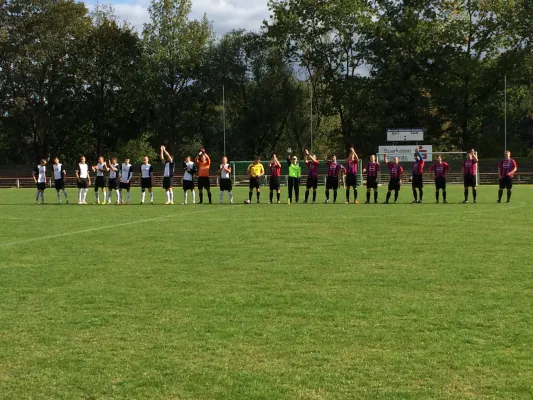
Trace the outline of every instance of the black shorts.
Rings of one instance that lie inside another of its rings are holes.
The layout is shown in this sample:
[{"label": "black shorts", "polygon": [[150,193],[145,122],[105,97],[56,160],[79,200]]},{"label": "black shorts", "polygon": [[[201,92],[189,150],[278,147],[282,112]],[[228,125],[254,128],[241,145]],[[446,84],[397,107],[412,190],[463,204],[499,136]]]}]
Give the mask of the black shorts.
[{"label": "black shorts", "polygon": [[395,190],[394,191],[398,190],[399,191],[401,187],[400,180],[399,178],[390,178],[388,186],[388,190],[391,191]]},{"label": "black shorts", "polygon": [[339,186],[339,180],[337,176],[328,176],[326,180],[326,190],[331,190],[329,189],[337,190]]},{"label": "black shorts", "polygon": [[42,182],[38,182],[40,183],[36,183],[36,186],[37,190],[42,191],[44,191],[46,188],[46,183]]},{"label": "black shorts", "polygon": [[185,180],[185,178],[182,182],[182,187],[184,191],[185,191],[189,190],[194,191],[195,186],[194,185],[194,181],[192,180]]},{"label": "black shorts", "polygon": [[220,191],[226,191],[231,192],[232,190],[232,182],[230,178],[221,178],[220,181]]},{"label": "black shorts", "polygon": [[280,177],[275,176],[271,176],[270,179],[269,184],[270,190],[280,190]]},{"label": "black shorts", "polygon": [[352,173],[348,173],[346,176],[346,186],[349,187],[357,187],[357,177],[356,175]]},{"label": "black shorts", "polygon": [[435,182],[436,190],[441,190],[439,189],[446,190],[446,178],[444,177],[437,177],[436,179],[435,177]]},{"label": "black shorts", "polygon": [[54,182],[55,188],[57,191],[62,190],[66,187],[65,186],[64,179],[60,178],[62,179],[55,179]]},{"label": "black shorts", "polygon": [[513,180],[512,177],[508,176],[504,176],[506,177],[499,179],[499,189],[508,189],[508,190],[512,189],[513,184]]},{"label": "black shorts", "polygon": [[477,180],[475,175],[465,175],[464,178],[464,187],[476,187],[477,185]]},{"label": "black shorts", "polygon": [[173,177],[164,177],[163,180],[163,188],[166,190],[171,189],[173,186]]},{"label": "black shorts", "polygon": [[377,191],[378,185],[377,180],[377,176],[367,176],[367,185],[366,185],[368,189],[376,189]]},{"label": "black shorts", "polygon": [[120,182],[120,186],[119,187],[120,189],[129,191],[130,189],[130,183]]},{"label": "black shorts", "polygon": [[312,188],[312,189],[316,190],[318,186],[318,177],[308,177],[307,180],[306,184],[306,188],[308,189]]},{"label": "black shorts", "polygon": [[95,184],[94,186],[96,192],[99,188],[105,188],[106,186],[105,177],[103,176],[97,176],[95,180]]},{"label": "black shorts", "polygon": [[77,182],[77,185],[78,189],[87,189],[88,187],[88,179],[86,178],[79,178]]},{"label": "black shorts", "polygon": [[141,188],[144,189],[151,189],[152,187],[152,179],[150,178],[141,178]]},{"label": "black shorts", "polygon": [[413,175],[412,178],[412,188],[423,188],[423,176],[421,175]]},{"label": "black shorts", "polygon": [[255,177],[256,178],[252,177],[250,179],[249,185],[249,189],[259,189],[260,187],[259,178]]},{"label": "black shorts", "polygon": [[110,178],[108,182],[108,187],[109,191],[116,190],[117,190],[119,186],[118,182],[118,178]]},{"label": "black shorts", "polygon": [[201,190],[206,189],[210,189],[210,181],[209,177],[198,177],[198,189]]}]

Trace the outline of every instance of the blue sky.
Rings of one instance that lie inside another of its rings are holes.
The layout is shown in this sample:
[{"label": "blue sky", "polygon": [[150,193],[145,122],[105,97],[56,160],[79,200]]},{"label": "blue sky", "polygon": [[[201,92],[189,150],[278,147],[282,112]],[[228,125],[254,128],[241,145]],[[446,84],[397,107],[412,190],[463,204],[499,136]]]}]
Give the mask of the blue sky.
[{"label": "blue sky", "polygon": [[[208,18],[212,23],[216,33],[221,34],[229,31],[235,29],[243,28],[249,30],[258,30],[264,19],[268,19],[269,12],[267,6],[267,0],[192,0],[193,4],[193,9],[191,15],[191,19],[200,19],[206,12]],[[86,0],[84,1],[91,10],[98,1],[101,4],[113,4],[117,15],[121,18],[126,20],[137,29],[141,30],[144,22],[148,21],[148,14],[147,9],[151,0]]]}]

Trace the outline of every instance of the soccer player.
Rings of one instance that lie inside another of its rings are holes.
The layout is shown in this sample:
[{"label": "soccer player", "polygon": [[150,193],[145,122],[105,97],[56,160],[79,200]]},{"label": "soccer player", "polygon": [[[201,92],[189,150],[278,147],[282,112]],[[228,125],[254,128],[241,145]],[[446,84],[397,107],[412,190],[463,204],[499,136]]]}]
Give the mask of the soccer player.
[{"label": "soccer player", "polygon": [[117,157],[114,157],[110,160],[108,160],[109,179],[108,184],[108,204],[112,204],[112,195],[114,190],[118,198],[117,199],[116,204],[120,204],[118,191],[119,189],[119,181],[118,177],[120,169],[120,166],[117,161]]},{"label": "soccer player", "polygon": [[229,196],[230,204],[233,204],[233,197],[232,188],[231,173],[232,169],[230,165],[226,156],[223,156],[219,171],[220,175],[220,203],[223,204],[224,196],[224,191],[227,191]]},{"label": "soccer player", "polygon": [[463,204],[469,203],[468,202],[469,187],[473,187],[472,188],[473,203],[477,203],[477,168],[478,159],[477,152],[473,149],[467,153],[467,158],[463,162],[462,167],[462,171],[464,179],[464,199]]},{"label": "soccer player", "polygon": [[388,190],[385,203],[388,204],[391,196],[391,192],[394,190],[395,193],[394,198],[394,203],[397,203],[398,198],[401,185],[401,180],[402,174],[404,170],[403,168],[399,163],[398,157],[393,157],[393,162],[389,162],[386,153],[384,156],[384,161],[389,169],[390,177],[388,186]]},{"label": "soccer player", "polygon": [[350,189],[353,188],[354,196],[354,204],[358,204],[357,178],[359,158],[355,151],[354,147],[352,146],[349,154],[346,161],[346,180],[345,184],[346,190],[346,204],[350,204]]},{"label": "soccer player", "polygon": [[39,204],[39,197],[42,199],[40,204],[44,204],[44,192],[46,188],[46,167],[47,161],[44,159],[42,159],[39,165],[34,168],[32,175],[37,188],[36,195],[36,203]]},{"label": "soccer player", "polygon": [[310,188],[314,189],[313,190],[313,201],[312,199],[313,204],[316,203],[316,198],[318,183],[318,174],[319,160],[306,149],[305,152],[305,157],[304,159],[308,169],[308,175],[307,179],[306,186],[305,198],[304,203],[308,202]]},{"label": "soccer player", "polygon": [[334,201],[332,202],[336,203],[337,197],[337,192],[339,185],[339,176],[342,170],[341,164],[337,163],[337,159],[335,155],[333,155],[331,161],[330,161],[326,155],[325,160],[328,170],[328,174],[326,180],[326,189],[325,191],[326,199],[325,203],[328,204],[329,202],[329,198],[330,190],[333,189]]},{"label": "soccer player", "polygon": [[102,204],[106,204],[107,197],[106,196],[106,185],[104,173],[108,171],[108,167],[104,160],[104,157],[99,157],[98,160],[97,165],[92,167],[93,171],[97,172],[96,173],[95,184],[94,188],[96,204],[100,204],[99,188],[101,189],[103,196],[103,200]]},{"label": "soccer player", "polygon": [[[412,190],[414,199],[412,203],[423,203],[423,171],[425,164],[425,162],[419,148],[415,148],[415,163],[414,163],[411,177],[412,185]],[[419,193],[418,192],[419,196],[417,196],[417,188]]]},{"label": "soccer player", "polygon": [[174,205],[173,186],[173,179],[175,168],[175,164],[172,156],[169,154],[164,145],[162,145],[160,149],[160,158],[165,164],[163,178],[163,187],[166,193],[167,200],[165,205]]},{"label": "soccer player", "polygon": [[69,202],[67,194],[65,187],[65,182],[66,172],[63,167],[58,157],[55,157],[54,160],[53,170],[54,178],[54,183],[57,194],[58,204],[62,204],[60,191],[62,191],[67,205]]},{"label": "soccer player", "polygon": [[270,177],[269,181],[270,195],[270,203],[273,204],[273,192],[276,191],[277,200],[277,204],[281,203],[280,202],[280,183],[281,165],[277,158],[276,154],[273,154],[270,163]]},{"label": "soccer player", "polygon": [[446,177],[451,168],[447,162],[443,162],[441,154],[437,158],[437,162],[431,165],[430,170],[434,173],[435,179],[435,184],[436,190],[435,194],[436,198],[436,203],[439,204],[439,190],[442,190],[443,203],[447,204],[446,195],[447,197],[446,190]]},{"label": "soccer player", "polygon": [[290,156],[291,153],[288,153],[286,161],[287,161],[289,171],[288,186],[288,194],[289,202],[292,203],[293,196],[292,195],[294,189],[295,202],[298,203],[299,201],[299,189],[301,173],[301,168],[299,164],[296,156],[292,156],[292,159]]},{"label": "soccer player", "polygon": [[190,156],[187,156],[184,161],[183,166],[184,170],[184,174],[182,182],[182,185],[184,193],[184,200],[183,204],[186,205],[188,202],[188,195],[187,191],[190,190],[192,194],[192,203],[195,204],[196,195],[195,191],[194,182],[194,175],[197,171],[196,164],[192,161]]},{"label": "soccer player", "polygon": [[380,166],[379,162],[376,162],[376,155],[371,155],[367,164],[363,171],[363,172],[367,174],[367,186],[366,199],[365,204],[370,204],[370,198],[371,190],[374,189],[374,203],[377,204],[378,202],[378,190],[377,175],[380,170]]},{"label": "soccer player", "polygon": [[150,203],[154,205],[154,194],[152,189],[153,183],[153,168],[149,162],[149,159],[146,155],[143,159],[143,163],[140,167],[141,179],[141,204],[145,204],[145,191],[148,190],[150,194]]},{"label": "soccer player", "polygon": [[[129,204],[130,196],[131,180],[133,176],[133,168],[128,157],[127,156],[121,166],[119,173],[120,177],[119,194],[119,204]],[[122,193],[123,189],[127,191],[127,198],[125,203],[124,198]]]},{"label": "soccer player", "polygon": [[256,156],[253,163],[249,165],[247,171],[250,177],[249,188],[249,200],[251,203],[254,187],[256,190],[257,203],[260,203],[260,183],[259,181],[260,177],[264,175],[264,168],[260,161],[260,157]]},{"label": "soccer player", "polygon": [[80,161],[77,165],[75,173],[77,179],[78,195],[78,204],[87,205],[86,199],[88,191],[88,186],[89,188],[91,184],[91,180],[89,172],[89,168],[86,162],[86,157],[81,155]]},{"label": "soccer player", "polygon": [[509,203],[511,198],[514,173],[517,171],[517,164],[515,160],[511,159],[511,155],[510,151],[504,151],[504,158],[499,164],[498,168],[499,180],[498,203],[501,203],[501,199],[503,194],[503,189],[507,189],[507,203]]},{"label": "soccer player", "polygon": [[212,204],[212,197],[210,187],[209,172],[211,161],[209,156],[205,151],[205,149],[201,149],[198,155],[195,159],[195,162],[198,167],[198,180],[199,196],[200,200],[199,204],[203,204],[203,189],[205,188],[207,192],[208,196],[209,204]]}]

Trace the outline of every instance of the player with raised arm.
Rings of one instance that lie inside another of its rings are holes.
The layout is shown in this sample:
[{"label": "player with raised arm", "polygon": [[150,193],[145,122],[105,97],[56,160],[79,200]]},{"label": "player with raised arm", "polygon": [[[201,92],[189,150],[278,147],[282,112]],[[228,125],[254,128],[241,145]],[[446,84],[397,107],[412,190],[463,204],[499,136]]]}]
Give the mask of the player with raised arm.
[{"label": "player with raised arm", "polygon": [[307,177],[306,188],[304,204],[308,202],[310,188],[314,189],[313,190],[313,198],[312,200],[313,204],[316,203],[316,198],[318,183],[318,173],[319,161],[316,156],[312,154],[306,149],[305,152],[305,157],[304,159],[308,169],[308,175]]},{"label": "player with raised arm", "polygon": [[256,191],[257,203],[260,203],[260,177],[264,175],[264,168],[260,161],[260,157],[256,156],[253,163],[248,166],[247,172],[250,177],[249,188],[249,196],[248,200],[251,202],[252,197],[254,188]]},{"label": "player with raised arm", "polygon": [[107,204],[112,204],[112,199],[113,191],[115,191],[117,198],[116,204],[120,204],[118,190],[119,192],[119,181],[118,177],[120,169],[120,165],[119,165],[116,157],[114,157],[110,160],[108,160],[109,179],[108,182],[108,200]]},{"label": "player with raised arm", "polygon": [[187,156],[185,159],[183,164],[184,172],[182,183],[184,194],[184,200],[182,204],[187,205],[188,203],[188,195],[187,191],[190,190],[192,194],[192,203],[195,204],[196,196],[194,184],[194,176],[197,171],[196,164],[192,161],[190,156]]},{"label": "player with raised arm", "polygon": [[355,148],[352,146],[349,154],[346,161],[346,180],[345,184],[346,192],[346,204],[350,204],[350,189],[353,188],[354,196],[354,204],[358,204],[357,178],[358,170],[359,158],[355,151]]},{"label": "player with raised arm", "polygon": [[[423,171],[425,164],[423,157],[418,147],[415,150],[415,163],[414,163],[411,177],[412,185],[412,190],[414,199],[412,203],[423,203]],[[417,189],[419,193],[417,194]]]},{"label": "player with raised arm", "polygon": [[[131,180],[133,176],[133,168],[128,157],[127,156],[121,166],[119,173],[120,177],[119,196],[119,204],[129,204],[130,198]],[[123,190],[127,190],[127,197],[126,202],[124,202]]]},{"label": "player with raised arm", "polygon": [[325,203],[328,204],[329,202],[329,198],[330,190],[333,190],[333,195],[334,203],[336,203],[337,197],[337,192],[339,185],[339,176],[341,173],[342,169],[341,165],[337,161],[335,154],[330,161],[327,156],[324,157],[328,170],[328,174],[326,180],[326,189],[325,191],[326,199]]},{"label": "player with raised arm", "polygon": [[374,189],[374,203],[377,204],[378,202],[378,190],[377,175],[380,170],[380,164],[376,160],[376,155],[371,155],[367,164],[363,171],[363,172],[367,174],[367,185],[366,198],[365,205],[370,203],[371,190]]},{"label": "player with raised arm", "polygon": [[172,156],[169,154],[164,145],[162,145],[160,149],[160,157],[161,161],[165,164],[164,168],[163,181],[163,188],[165,191],[167,201],[166,201],[165,205],[174,205],[173,186],[173,180],[175,168],[175,163]]},{"label": "player with raised arm", "polygon": [[499,182],[498,201],[496,202],[501,203],[501,199],[503,194],[503,190],[506,189],[507,191],[507,203],[509,203],[511,198],[513,181],[513,177],[517,169],[517,165],[516,161],[512,159],[510,151],[505,150],[504,155],[504,159],[499,162],[498,168]]},{"label": "player with raised arm", "polygon": [[270,196],[270,203],[273,204],[273,192],[276,191],[277,200],[277,204],[281,203],[280,202],[280,185],[281,165],[277,158],[276,154],[273,154],[270,163],[270,176],[269,180]]},{"label": "player with raised arm", "polygon": [[391,193],[394,189],[395,194],[394,197],[394,203],[397,203],[399,193],[401,186],[401,182],[402,174],[404,170],[403,168],[399,163],[398,157],[393,157],[393,162],[389,162],[386,153],[384,156],[384,160],[389,170],[390,177],[388,186],[388,190],[385,203],[388,204],[391,196]]},{"label": "player with raised arm", "polygon": [[87,205],[86,199],[88,191],[88,188],[91,184],[91,180],[89,172],[89,168],[86,162],[86,157],[81,155],[80,160],[75,170],[75,174],[77,179],[78,195],[78,204]]},{"label": "player with raised arm", "polygon": [[46,188],[46,166],[47,162],[44,158],[40,162],[40,164],[35,167],[32,173],[32,176],[36,185],[36,204],[39,204],[39,197],[41,199],[41,204],[44,204],[45,199],[44,196],[44,192]]},{"label": "player with raised arm", "polygon": [[288,182],[288,199],[289,203],[292,203],[293,195],[293,189],[294,191],[294,198],[296,203],[300,202],[299,201],[299,191],[301,172],[301,168],[299,164],[296,156],[291,156],[291,152],[288,152],[286,161],[287,161],[289,175]]},{"label": "player with raised arm", "polygon": [[203,189],[205,188],[207,192],[208,196],[209,204],[212,204],[212,197],[210,187],[209,172],[211,161],[209,156],[206,152],[205,149],[201,149],[195,159],[195,162],[198,168],[198,179],[199,197],[200,201],[199,204],[203,204]]},{"label": "player with raised arm", "polygon": [[228,163],[228,159],[225,155],[221,160],[221,164],[219,169],[220,177],[220,204],[223,204],[224,200],[224,191],[228,192],[230,204],[234,204],[233,203],[232,183],[231,178],[232,166]]},{"label": "player with raised arm", "polygon": [[96,175],[94,188],[96,204],[100,204],[99,190],[102,190],[103,200],[102,204],[106,204],[107,197],[106,194],[106,189],[105,174],[109,169],[107,165],[104,160],[104,157],[99,157],[96,165],[92,167],[92,170],[95,171]]},{"label": "player with raised arm", "polygon": [[463,204],[469,203],[468,202],[469,187],[473,188],[472,189],[473,202],[477,204],[477,170],[478,156],[476,151],[473,149],[467,153],[467,158],[463,162],[462,166],[462,170],[464,181],[464,199]]},{"label": "player with raised arm", "polygon": [[446,181],[446,177],[451,168],[448,163],[444,162],[440,154],[437,158],[437,162],[432,164],[429,170],[434,173],[436,190],[435,195],[437,205],[439,202],[439,190],[442,190],[443,199],[443,203],[447,204]]},{"label": "player with raised arm", "polygon": [[54,160],[53,170],[54,178],[54,184],[57,194],[58,204],[62,204],[60,191],[63,191],[64,197],[67,205],[69,203],[68,196],[65,188],[65,184],[66,172],[63,167],[58,157],[55,157]]},{"label": "player with raised arm", "polygon": [[152,165],[149,163],[149,159],[146,155],[143,159],[143,163],[140,167],[141,181],[141,204],[145,204],[145,195],[146,195],[145,191],[148,190],[150,197],[150,203],[154,205],[153,181],[153,176],[154,174]]}]

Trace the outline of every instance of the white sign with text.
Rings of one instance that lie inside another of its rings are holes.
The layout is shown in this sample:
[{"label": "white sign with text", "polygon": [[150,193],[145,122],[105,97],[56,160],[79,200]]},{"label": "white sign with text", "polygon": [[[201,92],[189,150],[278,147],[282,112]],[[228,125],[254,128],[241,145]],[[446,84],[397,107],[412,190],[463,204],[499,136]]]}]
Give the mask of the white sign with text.
[{"label": "white sign with text", "polygon": [[415,149],[418,149],[424,158],[425,161],[432,161],[432,145],[428,145],[410,146],[406,145],[392,146],[379,146],[380,162],[383,161],[383,156],[385,153],[390,160],[394,157],[398,157],[400,162],[414,162]]},{"label": "white sign with text", "polygon": [[424,141],[424,129],[387,129],[387,141]]}]

